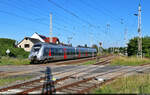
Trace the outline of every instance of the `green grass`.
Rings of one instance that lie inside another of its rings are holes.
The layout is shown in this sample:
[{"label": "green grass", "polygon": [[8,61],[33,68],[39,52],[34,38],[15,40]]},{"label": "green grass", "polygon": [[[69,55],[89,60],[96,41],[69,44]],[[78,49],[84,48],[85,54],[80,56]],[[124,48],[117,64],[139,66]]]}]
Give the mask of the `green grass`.
[{"label": "green grass", "polygon": [[146,58],[140,59],[141,58],[131,57],[117,57],[113,59],[111,63],[111,65],[117,65],[130,66],[137,66],[138,65],[150,63],[150,59]]},{"label": "green grass", "polygon": [[120,78],[118,79],[109,84],[107,84],[103,86],[98,89],[96,89],[91,93],[100,94],[108,94],[106,93],[113,94],[129,94],[127,93],[134,94],[139,94],[143,93],[146,94],[150,94],[150,75],[148,74],[142,74],[140,75],[136,75]]},{"label": "green grass", "polygon": [[97,63],[96,62],[96,60],[91,60],[93,61],[88,61],[83,63],[83,65],[88,65]]},{"label": "green grass", "polygon": [[18,58],[5,57],[1,57],[0,61],[0,65],[21,65],[30,64],[30,61],[28,59]]},{"label": "green grass", "polygon": [[0,86],[4,86],[8,84],[9,84],[19,81],[23,81],[33,78],[30,76],[17,76],[19,77],[15,77],[11,78],[13,77],[4,78],[0,78]]}]

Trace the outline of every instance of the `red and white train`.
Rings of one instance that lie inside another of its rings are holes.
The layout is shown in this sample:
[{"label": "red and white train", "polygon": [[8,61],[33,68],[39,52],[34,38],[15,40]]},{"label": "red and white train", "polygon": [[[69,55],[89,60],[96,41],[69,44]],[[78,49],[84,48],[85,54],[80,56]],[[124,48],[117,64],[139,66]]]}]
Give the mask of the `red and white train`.
[{"label": "red and white train", "polygon": [[96,56],[97,52],[96,49],[92,48],[88,48],[74,47],[59,45],[50,44],[46,43],[39,43],[35,44],[32,48],[29,56],[29,58],[31,61],[31,63],[45,63],[49,61],[60,60],[72,59],[81,58]]}]

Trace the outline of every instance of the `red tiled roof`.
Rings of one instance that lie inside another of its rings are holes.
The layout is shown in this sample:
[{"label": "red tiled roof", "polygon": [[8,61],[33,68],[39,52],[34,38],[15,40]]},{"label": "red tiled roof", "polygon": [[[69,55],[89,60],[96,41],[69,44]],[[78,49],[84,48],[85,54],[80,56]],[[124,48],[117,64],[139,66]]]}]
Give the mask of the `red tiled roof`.
[{"label": "red tiled roof", "polygon": [[[37,34],[47,43],[51,42],[50,41],[50,38],[42,35]],[[52,43],[56,43],[58,41],[59,43],[59,39],[56,37],[52,37]]]},{"label": "red tiled roof", "polygon": [[[56,37],[52,37],[52,43],[55,43],[60,40]],[[43,40],[48,43],[50,42],[50,38],[48,36],[47,38]]]}]

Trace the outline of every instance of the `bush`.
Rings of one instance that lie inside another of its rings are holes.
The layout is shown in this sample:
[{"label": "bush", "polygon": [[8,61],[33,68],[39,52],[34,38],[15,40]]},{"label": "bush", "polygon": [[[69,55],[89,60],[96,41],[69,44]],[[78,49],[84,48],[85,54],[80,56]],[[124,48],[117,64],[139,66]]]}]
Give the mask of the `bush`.
[{"label": "bush", "polygon": [[26,58],[27,58],[29,54],[30,53],[23,50],[25,49],[20,48],[16,48],[15,46],[15,42],[17,41],[13,40],[4,38],[0,38],[0,56],[7,56],[6,51],[8,48],[10,51],[10,52],[9,56],[12,57]]}]

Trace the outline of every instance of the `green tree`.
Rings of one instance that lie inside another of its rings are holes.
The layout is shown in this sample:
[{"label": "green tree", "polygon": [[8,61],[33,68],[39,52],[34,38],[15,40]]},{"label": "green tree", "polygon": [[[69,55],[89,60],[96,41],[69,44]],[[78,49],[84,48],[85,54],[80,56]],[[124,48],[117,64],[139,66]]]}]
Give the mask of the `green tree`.
[{"label": "green tree", "polygon": [[29,54],[30,53],[23,50],[25,49],[20,48],[16,48],[15,46],[15,42],[17,41],[10,39],[4,38],[0,38],[0,56],[6,56],[6,50],[9,49],[10,51],[10,52],[9,56],[14,57],[18,57],[27,58]]},{"label": "green tree", "polygon": [[[128,56],[132,56],[137,54],[138,50],[138,37],[134,37],[136,38],[131,39],[128,44],[127,50]],[[150,37],[146,36],[147,37],[143,37],[142,40],[142,52],[145,57],[150,57]]]},{"label": "green tree", "polygon": [[94,45],[93,43],[92,48],[95,48],[98,52],[98,47],[95,43]]}]

